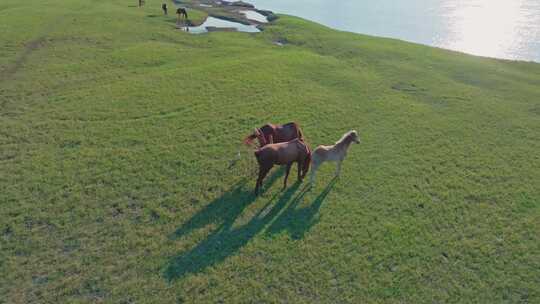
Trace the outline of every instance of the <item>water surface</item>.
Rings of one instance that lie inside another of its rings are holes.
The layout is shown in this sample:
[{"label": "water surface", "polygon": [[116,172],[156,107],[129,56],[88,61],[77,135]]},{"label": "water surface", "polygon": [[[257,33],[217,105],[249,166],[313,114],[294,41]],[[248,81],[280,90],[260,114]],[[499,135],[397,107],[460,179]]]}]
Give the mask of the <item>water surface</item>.
[{"label": "water surface", "polygon": [[231,28],[241,32],[251,32],[249,33],[261,32],[256,26],[252,25],[246,25],[239,23],[225,20],[212,17],[209,16],[203,24],[196,26],[188,27],[190,33],[195,34],[199,34],[208,32],[207,27],[213,27],[223,29]]},{"label": "water surface", "polygon": [[366,34],[400,39],[464,52],[477,55],[509,59],[535,61],[540,62],[540,0],[380,0],[374,1],[356,0],[249,0],[259,8],[271,10],[275,12],[299,16],[337,29]]}]

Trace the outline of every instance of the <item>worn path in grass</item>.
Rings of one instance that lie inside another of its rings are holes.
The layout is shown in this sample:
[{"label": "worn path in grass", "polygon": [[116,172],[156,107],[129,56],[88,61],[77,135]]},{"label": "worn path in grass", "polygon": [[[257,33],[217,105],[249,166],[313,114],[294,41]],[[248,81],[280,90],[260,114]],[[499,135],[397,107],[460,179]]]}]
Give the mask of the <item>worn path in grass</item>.
[{"label": "worn path in grass", "polygon": [[[161,1],[148,0],[142,9],[120,0],[71,0],[27,1],[3,0],[0,4],[0,268],[0,303],[53,303],[76,302],[132,303],[279,302],[304,303],[429,303],[438,302],[531,303],[540,302],[540,155],[540,64],[485,59],[399,41],[340,32],[290,16],[282,16],[260,34],[224,33],[193,35],[175,30],[175,15],[161,16]],[[358,129],[362,143],[352,146],[339,179],[333,180],[334,166],[324,164],[312,191],[291,180],[289,188],[281,192],[282,172],[276,168],[265,183],[264,195],[254,198],[255,164],[250,150],[242,148],[242,158],[231,167],[244,135],[267,121],[282,123],[294,120],[300,123],[311,146],[334,143],[346,130]],[[190,18],[204,19],[205,13],[190,10]]]}]

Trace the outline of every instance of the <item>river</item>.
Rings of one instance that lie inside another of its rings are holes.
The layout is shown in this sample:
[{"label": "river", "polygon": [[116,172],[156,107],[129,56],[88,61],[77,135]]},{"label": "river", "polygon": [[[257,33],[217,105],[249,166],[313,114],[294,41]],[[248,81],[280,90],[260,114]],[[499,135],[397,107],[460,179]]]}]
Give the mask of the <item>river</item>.
[{"label": "river", "polygon": [[247,0],[258,8],[271,10],[275,12],[293,15],[317,22],[336,29],[365,34],[399,39],[463,52],[476,55],[516,60],[535,61],[540,62],[540,0],[379,0],[375,1],[355,0]]}]

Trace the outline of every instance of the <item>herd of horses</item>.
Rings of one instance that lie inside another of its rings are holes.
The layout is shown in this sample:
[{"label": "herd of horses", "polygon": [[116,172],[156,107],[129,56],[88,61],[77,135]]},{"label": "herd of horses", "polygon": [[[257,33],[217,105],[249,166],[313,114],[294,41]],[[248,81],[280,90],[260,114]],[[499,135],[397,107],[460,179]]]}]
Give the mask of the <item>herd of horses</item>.
[{"label": "herd of horses", "polygon": [[249,146],[254,144],[255,139],[259,142],[259,146],[254,153],[259,165],[259,172],[255,188],[255,195],[258,195],[264,179],[274,165],[284,165],[286,168],[283,188],[287,188],[287,181],[291,167],[296,162],[298,166],[298,180],[301,182],[308,172],[311,164],[310,186],[314,184],[316,171],[323,162],[330,161],[337,162],[335,177],[339,176],[342,162],[346,156],[349,146],[353,143],[360,143],[357,131],[353,130],[346,133],[333,145],[326,146],[322,145],[318,146],[315,150],[311,151],[308,145],[305,141],[302,131],[297,123],[292,122],[282,125],[267,124],[259,128],[255,128],[254,132],[244,139],[244,143]]}]

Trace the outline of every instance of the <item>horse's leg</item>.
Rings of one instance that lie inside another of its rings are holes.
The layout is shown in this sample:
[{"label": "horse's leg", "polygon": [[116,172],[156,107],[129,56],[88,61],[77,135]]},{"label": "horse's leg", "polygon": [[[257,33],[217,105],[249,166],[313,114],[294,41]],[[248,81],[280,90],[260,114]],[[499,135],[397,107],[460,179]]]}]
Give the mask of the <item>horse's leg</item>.
[{"label": "horse's leg", "polygon": [[259,190],[262,183],[262,178],[264,170],[264,168],[263,167],[259,167],[259,174],[256,182],[255,193],[256,197],[259,193]]},{"label": "horse's leg", "polygon": [[262,185],[262,183],[266,176],[269,172],[272,169],[273,165],[269,165],[268,168],[267,166],[262,176],[261,183],[261,187]]},{"label": "horse's leg", "polygon": [[311,163],[311,159],[309,158],[305,158],[302,163],[301,172],[301,180],[303,180],[306,176],[309,170],[309,167]]},{"label": "horse's leg", "polygon": [[256,182],[256,184],[254,192],[256,196],[258,195],[259,191],[259,186],[261,177],[262,167],[259,166],[259,172]]},{"label": "horse's leg", "polygon": [[310,185],[313,186],[315,181],[315,175],[317,170],[320,165],[320,163],[312,160],[312,165],[310,177]]},{"label": "horse's leg", "polygon": [[286,174],[285,176],[283,189],[285,189],[287,186],[287,181],[290,170],[291,169],[292,163],[286,165]]},{"label": "horse's leg", "polygon": [[272,167],[273,166],[260,166],[259,169],[259,174],[256,185],[255,191],[255,195],[258,195],[260,187],[262,187],[262,183],[265,177],[268,173]]},{"label": "horse's leg", "polygon": [[297,178],[300,182],[302,179],[301,172],[304,165],[304,163],[306,160],[302,161],[299,161],[297,162],[298,166],[298,178]]},{"label": "horse's leg", "polygon": [[337,163],[335,175],[337,177],[339,177],[341,169],[341,166],[343,159],[341,159],[337,161]]}]

